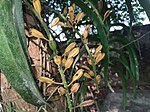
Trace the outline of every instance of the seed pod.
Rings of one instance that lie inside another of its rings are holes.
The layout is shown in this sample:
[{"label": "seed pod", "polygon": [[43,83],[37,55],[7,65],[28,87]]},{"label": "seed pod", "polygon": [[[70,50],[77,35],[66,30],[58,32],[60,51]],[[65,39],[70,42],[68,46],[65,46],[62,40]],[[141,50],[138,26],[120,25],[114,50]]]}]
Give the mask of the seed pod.
[{"label": "seed pod", "polygon": [[72,64],[74,60],[72,59],[74,58],[68,58],[66,61],[65,66],[65,70],[71,67]]},{"label": "seed pod", "polygon": [[81,67],[89,71],[90,71],[90,68],[84,65],[81,66]]},{"label": "seed pod", "polygon": [[92,78],[88,73],[84,73],[83,76],[87,78],[92,79]]},{"label": "seed pod", "polygon": [[85,29],[86,30],[88,30],[88,32],[90,28],[90,24],[88,24]]},{"label": "seed pod", "polygon": [[87,60],[88,64],[92,65],[92,63],[91,59],[89,59]]},{"label": "seed pod", "polygon": [[107,10],[104,15],[103,24],[104,22],[108,17],[110,14],[110,10]]},{"label": "seed pod", "polygon": [[73,49],[76,45],[76,42],[71,42],[73,43],[69,44],[65,50],[65,53],[64,54],[68,52]]},{"label": "seed pod", "polygon": [[48,83],[51,84],[55,82],[51,79],[50,78],[41,76],[41,77],[38,78],[39,81],[44,83]]},{"label": "seed pod", "polygon": [[80,86],[80,84],[78,83],[77,83],[73,84],[73,86],[71,88],[71,93],[73,93],[77,92]]},{"label": "seed pod", "polygon": [[69,14],[71,22],[74,18],[74,9],[72,5],[69,9]]},{"label": "seed pod", "polygon": [[95,60],[95,64],[96,64],[104,58],[105,54],[106,53],[98,53],[96,59]]},{"label": "seed pod", "polygon": [[96,49],[94,55],[95,58],[100,51],[101,51],[102,47],[101,43]]},{"label": "seed pod", "polygon": [[59,18],[58,17],[54,18],[54,19],[51,24],[51,28],[56,25],[58,24],[59,20]]},{"label": "seed pod", "polygon": [[69,54],[68,57],[68,58],[75,57],[79,52],[79,48],[78,47],[73,49],[72,49]]},{"label": "seed pod", "polygon": [[67,13],[68,7],[66,6],[63,11],[63,15],[65,15]]},{"label": "seed pod", "polygon": [[65,56],[62,60],[62,64],[64,67],[66,62],[66,58]]},{"label": "seed pod", "polygon": [[84,107],[89,106],[94,104],[94,100],[87,100],[81,103],[77,106],[76,105],[76,109],[78,107]]},{"label": "seed pod", "polygon": [[85,29],[83,35],[85,40],[86,39],[87,39],[88,34],[90,27],[90,25],[87,25]]},{"label": "seed pod", "polygon": [[91,76],[94,76],[94,72],[91,70],[87,73]]},{"label": "seed pod", "polygon": [[96,77],[96,81],[98,84],[101,80],[101,77],[102,76],[98,75]]},{"label": "seed pod", "polygon": [[74,75],[72,81],[73,82],[79,79],[83,74],[83,69],[79,69]]},{"label": "seed pod", "polygon": [[43,34],[39,31],[33,28],[31,28],[30,31],[32,36],[34,36],[34,37],[43,39],[47,41],[49,41],[49,40],[45,38]]},{"label": "seed pod", "polygon": [[62,64],[61,63],[61,56],[55,56],[54,58],[54,62],[58,65]]},{"label": "seed pod", "polygon": [[64,27],[66,25],[64,23],[59,21],[58,24],[59,25]]},{"label": "seed pod", "polygon": [[41,7],[40,0],[33,0],[33,5],[35,9],[40,16],[41,18]]},{"label": "seed pod", "polygon": [[66,89],[62,87],[60,87],[59,86],[58,91],[60,95],[64,95],[66,93]]},{"label": "seed pod", "polygon": [[83,12],[79,12],[76,16],[75,20],[76,24],[77,25],[80,20],[84,17],[84,13]]},{"label": "seed pod", "polygon": [[83,35],[85,40],[86,38],[87,40],[88,33],[87,29],[86,31],[85,29]]},{"label": "seed pod", "polygon": [[75,11],[76,6],[73,2],[72,6]]}]

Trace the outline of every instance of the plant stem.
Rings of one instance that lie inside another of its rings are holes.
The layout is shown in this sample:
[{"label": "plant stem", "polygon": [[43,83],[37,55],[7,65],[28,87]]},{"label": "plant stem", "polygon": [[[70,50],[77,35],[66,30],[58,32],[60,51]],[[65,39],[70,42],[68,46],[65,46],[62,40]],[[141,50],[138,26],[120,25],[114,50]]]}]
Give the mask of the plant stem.
[{"label": "plant stem", "polygon": [[72,109],[72,104],[70,99],[68,87],[65,77],[64,72],[61,66],[59,66],[59,69],[58,69],[61,76],[62,82],[66,90],[66,96],[69,110],[69,112],[72,112],[73,108]]},{"label": "plant stem", "polygon": [[88,54],[89,55],[92,62],[92,66],[94,73],[94,79],[96,83],[97,92],[98,90],[99,92],[98,86],[98,82],[96,80],[96,72],[95,59],[93,57],[87,44],[84,42],[83,37],[76,29],[74,29],[79,36],[80,36],[81,40],[85,47]]},{"label": "plant stem", "polygon": [[[50,43],[52,43],[54,41],[55,43],[55,40],[53,39],[48,27],[47,26],[46,24],[41,17],[36,11],[30,4],[27,0],[25,0],[25,3],[32,12],[33,12],[40,22],[45,31],[47,36],[48,36],[49,42]],[[57,53],[58,52],[56,48],[55,53]]]}]

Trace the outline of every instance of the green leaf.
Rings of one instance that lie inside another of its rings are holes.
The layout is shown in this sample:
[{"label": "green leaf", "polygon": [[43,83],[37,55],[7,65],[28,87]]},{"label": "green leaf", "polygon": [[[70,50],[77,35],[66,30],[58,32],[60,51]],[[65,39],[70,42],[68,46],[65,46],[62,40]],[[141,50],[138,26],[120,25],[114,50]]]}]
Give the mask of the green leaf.
[{"label": "green leaf", "polygon": [[[139,74],[138,63],[135,51],[134,52],[134,48],[133,45],[129,45],[124,48],[127,50],[129,58],[130,65],[130,69],[131,71],[130,75],[132,79],[133,84],[133,88],[134,98],[136,95],[136,80],[140,79],[139,78]],[[118,42],[120,44],[125,45],[129,43],[129,41],[121,35],[117,35],[113,36],[114,37],[110,40],[110,44],[114,42]]]},{"label": "green leaf", "polygon": [[123,72],[122,72],[120,68],[119,70],[120,67],[116,65],[112,64],[114,65],[111,65],[116,71],[117,72],[119,77],[121,78],[122,82],[122,87],[123,91],[122,89],[123,96],[122,101],[124,111],[125,110],[127,99],[127,84],[126,86],[127,82],[126,84],[126,78],[124,76]]},{"label": "green leaf", "polygon": [[0,3],[0,13],[1,15],[0,22],[0,68],[4,73],[8,81],[11,85],[21,96],[24,100],[35,105],[40,105],[45,104],[45,101],[44,101],[40,92],[38,89],[38,88],[33,77],[33,75],[31,65],[27,51],[26,39],[24,31],[24,27],[22,12],[22,1],[20,0],[11,0],[13,1],[7,0],[1,0]]}]

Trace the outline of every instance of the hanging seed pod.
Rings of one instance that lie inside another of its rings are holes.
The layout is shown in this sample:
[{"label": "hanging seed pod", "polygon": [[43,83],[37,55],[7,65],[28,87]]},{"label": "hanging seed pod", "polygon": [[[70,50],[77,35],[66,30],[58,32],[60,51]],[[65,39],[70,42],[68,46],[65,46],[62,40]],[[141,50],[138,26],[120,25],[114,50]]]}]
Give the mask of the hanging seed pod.
[{"label": "hanging seed pod", "polygon": [[54,62],[58,65],[62,64],[61,63],[61,56],[57,56],[57,54],[54,58]]},{"label": "hanging seed pod", "polygon": [[72,6],[75,11],[76,6],[73,2]]},{"label": "hanging seed pod", "polygon": [[79,79],[83,74],[83,69],[79,69],[74,75],[72,80],[73,82]]},{"label": "hanging seed pod", "polygon": [[77,92],[80,86],[80,84],[78,83],[77,83],[73,84],[73,86],[71,88],[71,94]]},{"label": "hanging seed pod", "polygon": [[73,49],[72,49],[69,54],[68,57],[68,58],[75,57],[79,52],[79,48],[78,47]]},{"label": "hanging seed pod", "polygon": [[110,14],[110,10],[107,10],[104,15],[103,24],[104,22],[108,17]]},{"label": "hanging seed pod", "polygon": [[45,83],[49,83],[50,84],[55,83],[53,80],[47,77],[44,77],[42,76],[38,78],[39,81]]},{"label": "hanging seed pod", "polygon": [[59,25],[63,27],[66,25],[64,23],[59,21],[58,24]]},{"label": "hanging seed pod", "polygon": [[72,59],[74,58],[68,58],[66,61],[65,66],[65,70],[71,67],[72,64],[74,60]]},{"label": "hanging seed pod", "polygon": [[87,100],[81,103],[77,106],[76,105],[76,109],[78,107],[84,107],[89,106],[94,104],[94,100]]},{"label": "hanging seed pod", "polygon": [[95,58],[100,51],[101,51],[102,47],[101,43],[96,49],[94,55]]},{"label": "hanging seed pod", "polygon": [[101,61],[104,57],[105,55],[105,53],[98,53],[96,59],[95,60],[95,64],[96,64]]},{"label": "hanging seed pod", "polygon": [[101,76],[99,75],[97,75],[96,78],[95,78],[97,83],[99,83],[101,80]]},{"label": "hanging seed pod", "polygon": [[91,76],[94,76],[94,72],[91,70],[87,73]]},{"label": "hanging seed pod", "polygon": [[87,60],[88,64],[92,65],[92,61],[93,60],[89,59]]},{"label": "hanging seed pod", "polygon": [[87,29],[86,31],[85,29],[83,35],[85,40],[86,38],[87,40],[88,33]]},{"label": "hanging seed pod", "polygon": [[90,71],[90,68],[84,65],[81,66],[81,67],[89,71]]},{"label": "hanging seed pod", "polygon": [[40,16],[41,18],[41,7],[40,0],[33,0],[33,4],[34,8],[36,11]]},{"label": "hanging seed pod", "polygon": [[87,39],[88,34],[90,27],[90,25],[87,25],[85,29],[83,35],[85,40],[86,39]]},{"label": "hanging seed pod", "polygon": [[62,87],[59,87],[58,90],[59,94],[62,95],[66,94],[66,89]]},{"label": "hanging seed pod", "polygon": [[58,24],[59,20],[59,18],[58,17],[54,18],[54,19],[51,24],[51,28],[56,25]]},{"label": "hanging seed pod", "polygon": [[85,29],[86,30],[88,30],[88,32],[90,28],[90,24],[88,24]]},{"label": "hanging seed pod", "polygon": [[84,13],[83,12],[79,12],[76,16],[75,20],[76,24],[77,25],[80,20],[84,17]]},{"label": "hanging seed pod", "polygon": [[66,57],[65,56],[62,60],[62,66],[65,66],[66,61]]},{"label": "hanging seed pod", "polygon": [[74,9],[72,5],[69,9],[69,14],[71,22],[74,18]]},{"label": "hanging seed pod", "polygon": [[43,39],[47,41],[49,41],[49,40],[45,38],[43,34],[39,31],[33,28],[31,28],[30,31],[32,36],[34,36],[34,37]]},{"label": "hanging seed pod", "polygon": [[66,6],[63,11],[63,15],[65,15],[67,13],[68,7]]},{"label": "hanging seed pod", "polygon": [[93,79],[92,78],[88,73],[84,73],[83,76],[89,79]]},{"label": "hanging seed pod", "polygon": [[76,45],[76,42],[71,42],[73,43],[69,44],[65,50],[65,53],[64,54],[68,52],[73,49]]}]

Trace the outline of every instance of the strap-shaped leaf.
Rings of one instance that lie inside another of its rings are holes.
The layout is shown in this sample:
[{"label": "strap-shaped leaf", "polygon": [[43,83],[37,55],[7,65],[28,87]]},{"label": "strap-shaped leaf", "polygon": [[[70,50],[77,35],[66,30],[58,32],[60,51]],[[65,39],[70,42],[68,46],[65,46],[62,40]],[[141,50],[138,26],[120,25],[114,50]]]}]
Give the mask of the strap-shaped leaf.
[{"label": "strap-shaped leaf", "polygon": [[24,100],[35,105],[41,105],[45,103],[45,102],[42,97],[39,90],[38,90],[37,86],[33,77],[33,72],[32,74],[31,66],[28,55],[27,50],[26,39],[24,31],[24,26],[22,14],[22,1],[20,0],[1,0],[0,3],[1,4],[0,7],[0,68],[4,73],[8,81],[11,85],[21,96]]}]

